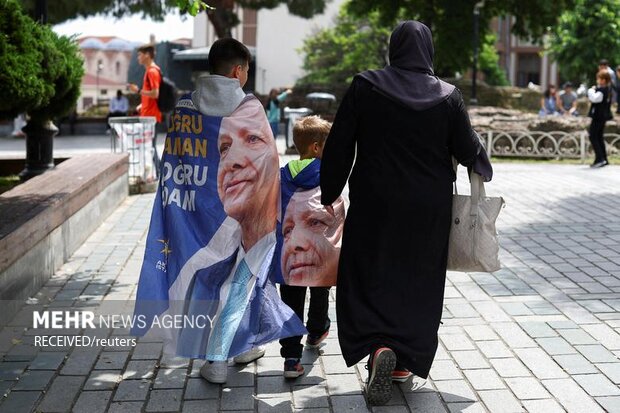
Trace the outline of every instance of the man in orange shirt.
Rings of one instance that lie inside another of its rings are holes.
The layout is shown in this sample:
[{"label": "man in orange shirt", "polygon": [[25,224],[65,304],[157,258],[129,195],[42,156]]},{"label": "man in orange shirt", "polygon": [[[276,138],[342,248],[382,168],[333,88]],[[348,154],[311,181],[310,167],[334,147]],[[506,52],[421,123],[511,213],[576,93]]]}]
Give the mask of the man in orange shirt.
[{"label": "man in orange shirt", "polygon": [[[138,63],[144,67],[145,71],[142,89],[133,83],[128,85],[130,91],[134,93],[139,93],[141,97],[141,103],[136,108],[140,116],[153,116],[159,124],[162,120],[162,114],[158,107],[157,100],[159,96],[159,90],[162,79],[161,70],[154,62],[155,50],[153,45],[143,45],[138,48],[137,53],[137,57]],[[156,146],[157,133],[155,132],[153,138],[154,158],[153,156],[155,170],[159,176],[159,158]]]}]

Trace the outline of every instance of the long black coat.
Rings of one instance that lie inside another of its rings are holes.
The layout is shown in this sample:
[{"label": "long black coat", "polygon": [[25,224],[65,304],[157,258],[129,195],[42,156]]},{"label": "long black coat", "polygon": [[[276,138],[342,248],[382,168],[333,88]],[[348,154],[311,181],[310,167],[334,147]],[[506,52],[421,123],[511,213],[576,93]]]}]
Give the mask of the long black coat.
[{"label": "long black coat", "polygon": [[[321,171],[322,204],[331,204],[341,193],[349,177],[350,205],[345,223],[339,268],[336,302],[340,345],[347,365],[351,366],[369,354],[374,346],[386,345],[394,350],[400,363],[419,376],[427,378],[437,347],[437,334],[442,312],[451,213],[452,185],[455,178],[451,161],[451,155],[467,166],[472,164],[481,144],[473,132],[460,92],[456,89],[447,99],[430,109],[415,111],[379,93],[373,85],[358,76],[353,81],[340,106],[324,150]],[[355,166],[348,177],[355,158]]]}]

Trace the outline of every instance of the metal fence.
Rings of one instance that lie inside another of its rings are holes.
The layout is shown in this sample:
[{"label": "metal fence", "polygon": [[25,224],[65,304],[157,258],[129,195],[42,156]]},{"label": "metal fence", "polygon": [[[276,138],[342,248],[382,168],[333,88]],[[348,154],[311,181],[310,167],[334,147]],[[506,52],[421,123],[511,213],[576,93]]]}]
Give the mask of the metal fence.
[{"label": "metal fence", "polygon": [[[579,159],[584,163],[592,152],[587,131],[573,132],[553,131],[549,132],[537,131],[478,131],[490,156],[501,157],[553,158],[558,159]],[[620,134],[606,133],[604,136],[608,155],[615,155],[620,154]]]}]

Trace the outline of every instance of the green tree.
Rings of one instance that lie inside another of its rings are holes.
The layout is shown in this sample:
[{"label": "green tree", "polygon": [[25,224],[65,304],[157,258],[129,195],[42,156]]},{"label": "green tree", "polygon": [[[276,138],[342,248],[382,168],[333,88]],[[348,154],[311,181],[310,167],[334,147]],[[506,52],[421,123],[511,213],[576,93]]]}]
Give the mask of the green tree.
[{"label": "green tree", "polygon": [[578,82],[592,83],[595,78],[598,61],[604,58],[615,64],[620,64],[620,39],[618,35],[620,27],[620,3],[616,0],[577,0],[575,9],[562,13],[559,23],[552,32],[549,49],[552,55],[559,64],[560,70],[563,78]]},{"label": "green tree", "polygon": [[369,69],[377,69],[385,66],[388,52],[388,44],[391,28],[380,24],[377,12],[372,12],[362,18],[352,17],[343,7],[338,16],[334,27],[321,30],[314,35],[305,40],[300,52],[304,55],[303,67],[307,74],[300,80],[300,84],[330,85],[349,82],[356,73]]},{"label": "green tree", "polygon": [[495,34],[487,34],[485,37],[481,47],[479,62],[480,68],[484,74],[486,83],[493,86],[505,86],[509,85],[505,72],[499,65],[499,57],[497,53],[497,49],[495,48],[496,38]]},{"label": "green tree", "polygon": [[[435,47],[435,72],[442,76],[451,76],[456,72],[464,72],[471,64],[472,54],[473,9],[478,0],[352,0],[348,7],[351,13],[362,16],[374,11],[378,12],[383,24],[391,24],[401,15],[424,22],[432,30]],[[513,29],[515,34],[529,37],[535,40],[540,40],[548,27],[555,25],[561,12],[574,8],[575,0],[558,0],[551,2],[535,0],[486,0],[480,12],[480,39],[484,39],[490,31],[490,19],[496,16],[511,15],[515,17]]]},{"label": "green tree", "polygon": [[[97,15],[106,15],[120,18],[128,15],[139,14],[157,21],[162,21],[166,15],[174,10],[178,10],[183,14],[195,15],[205,9],[208,13],[208,17],[218,37],[231,37],[231,29],[239,23],[235,10],[236,5],[254,9],[274,8],[282,4],[286,4],[290,12],[295,15],[307,18],[324,11],[326,2],[331,0],[188,0],[55,0],[49,2],[48,13],[48,20],[49,24],[55,24],[79,17],[87,17]],[[34,16],[36,0],[20,0],[28,15]]]}]

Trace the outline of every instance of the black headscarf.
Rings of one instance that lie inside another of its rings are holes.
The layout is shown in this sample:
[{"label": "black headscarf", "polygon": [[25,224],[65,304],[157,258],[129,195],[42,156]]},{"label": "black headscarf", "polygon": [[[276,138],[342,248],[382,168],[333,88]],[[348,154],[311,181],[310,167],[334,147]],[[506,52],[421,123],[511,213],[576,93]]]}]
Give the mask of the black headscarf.
[{"label": "black headscarf", "polygon": [[358,75],[372,83],[377,89],[388,97],[414,110],[424,110],[432,107],[444,101],[454,90],[454,86],[439,79],[433,73],[433,59],[434,51],[431,32],[427,26],[417,21],[404,21],[397,26],[391,34],[389,48],[389,65],[380,70],[365,71]]}]

